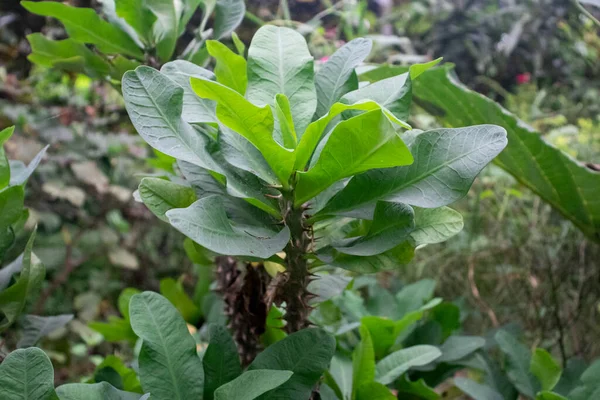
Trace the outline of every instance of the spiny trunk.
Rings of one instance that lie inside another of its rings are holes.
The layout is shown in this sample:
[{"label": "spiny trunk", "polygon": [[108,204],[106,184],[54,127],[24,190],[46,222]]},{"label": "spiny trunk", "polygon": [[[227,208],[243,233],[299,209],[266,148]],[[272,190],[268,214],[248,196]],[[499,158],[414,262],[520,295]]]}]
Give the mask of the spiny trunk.
[{"label": "spiny trunk", "polygon": [[248,263],[242,264],[243,271],[238,270],[238,264],[233,257],[220,256],[216,258],[217,269],[218,291],[222,294],[225,305],[225,313],[229,321],[229,327],[238,346],[238,350],[243,365],[249,365],[261,349],[260,337],[265,331],[266,320],[268,312],[267,304],[265,302],[265,295],[270,279],[262,264],[255,266]]}]

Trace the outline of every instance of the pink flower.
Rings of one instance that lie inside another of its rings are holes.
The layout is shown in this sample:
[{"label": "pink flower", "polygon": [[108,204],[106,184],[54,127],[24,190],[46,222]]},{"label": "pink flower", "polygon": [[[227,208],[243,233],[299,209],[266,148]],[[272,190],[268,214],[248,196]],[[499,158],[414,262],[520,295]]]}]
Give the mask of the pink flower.
[{"label": "pink flower", "polygon": [[516,77],[517,84],[521,85],[524,84],[529,83],[531,80],[531,75],[529,72],[525,72],[525,73],[518,74]]},{"label": "pink flower", "polygon": [[319,59],[321,60],[318,60],[322,63],[323,63],[327,62],[329,58],[328,56],[325,56]]}]

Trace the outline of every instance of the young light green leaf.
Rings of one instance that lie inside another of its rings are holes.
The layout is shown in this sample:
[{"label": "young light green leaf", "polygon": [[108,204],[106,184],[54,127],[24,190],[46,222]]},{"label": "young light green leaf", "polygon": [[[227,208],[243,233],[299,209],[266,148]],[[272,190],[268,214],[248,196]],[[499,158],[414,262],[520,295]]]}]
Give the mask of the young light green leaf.
[{"label": "young light green leaf", "polygon": [[329,246],[319,250],[317,256],[320,260],[329,265],[345,269],[350,271],[359,272],[365,274],[397,269],[411,261],[414,256],[414,245],[408,240],[389,250],[383,253],[372,256],[357,256],[341,253]]},{"label": "young light green leaf", "polygon": [[466,394],[471,397],[475,400],[503,400],[502,395],[489,386],[478,383],[472,380],[467,378],[458,377],[454,378],[454,382],[457,387]]},{"label": "young light green leaf", "polygon": [[20,323],[22,330],[22,336],[17,345],[18,348],[23,348],[35,346],[40,339],[53,332],[67,325],[73,318],[73,314],[62,314],[64,315],[48,316],[25,315],[21,323]]},{"label": "young light green leaf", "polygon": [[[535,400],[569,400],[565,397],[557,393],[552,392],[548,391],[543,391],[538,393],[537,394]],[[590,399],[593,398],[592,396]]]},{"label": "young light green leaf", "polygon": [[[344,111],[352,110],[369,111],[378,110],[382,109],[380,105],[372,101],[361,101],[354,104],[348,105],[340,103],[335,103],[331,108],[328,113],[310,124],[307,128],[298,144],[295,154],[296,159],[294,167],[296,170],[303,171],[305,168],[323,136],[324,131],[329,123],[331,122]],[[384,110],[387,116],[395,123],[408,129],[412,128],[408,124],[395,118],[389,111]]]},{"label": "young light green leaf", "polygon": [[136,393],[126,392],[115,388],[107,382],[94,383],[96,384],[74,383],[62,385],[55,390],[61,400],[134,400],[141,400],[143,395]]},{"label": "young light green leaf", "polygon": [[218,40],[222,39],[232,33],[242,22],[246,12],[246,8],[244,0],[217,0],[215,6],[215,11],[213,31],[213,37]]},{"label": "young light green leaf", "polygon": [[469,355],[486,345],[485,344],[485,338],[474,336],[450,336],[443,344],[440,348],[442,355],[437,361],[446,363],[456,361]]},{"label": "young light green leaf", "polygon": [[375,355],[373,341],[371,337],[369,329],[364,325],[360,325],[360,334],[361,340],[354,350],[352,355],[353,367],[353,381],[352,385],[353,391],[353,398],[355,398],[357,392],[363,385],[368,384],[375,379]]},{"label": "young light green leaf", "polygon": [[357,390],[355,400],[397,400],[397,397],[384,385],[378,382],[369,382],[360,386]]},{"label": "young light green leaf", "polygon": [[[156,18],[153,28],[153,35],[155,42],[156,52],[159,58],[162,62],[166,62],[170,60],[175,49],[178,37],[183,32],[182,19],[184,10],[183,7],[187,2],[183,4],[181,2],[172,0],[145,0],[145,7],[151,11]],[[193,4],[197,7],[200,3],[194,0]],[[192,13],[195,9],[194,6]]]},{"label": "young light green leaf", "polygon": [[367,234],[344,244],[343,246],[333,246],[338,251],[347,254],[361,256],[372,256],[383,253],[397,246],[408,238],[415,226],[415,213],[411,207],[401,203],[378,202],[375,209],[372,223]]},{"label": "young light green leaf", "polygon": [[232,399],[241,400],[252,400],[257,398],[264,393],[276,388],[280,386],[284,383],[289,380],[293,373],[292,371],[266,370],[256,369],[258,370],[249,370],[230,382],[219,387],[215,392],[214,400],[228,400]]},{"label": "young light green leaf", "polygon": [[88,44],[93,44],[101,51],[108,54],[122,54],[131,56],[139,59],[143,59],[143,52],[129,36],[115,25],[101,19],[93,9],[87,8],[73,7],[59,2],[45,1],[40,2],[22,1],[21,5],[31,12],[39,15],[56,18],[62,22],[69,36],[76,41]]},{"label": "young light green leaf", "polygon": [[23,309],[27,300],[32,299],[36,294],[45,276],[45,269],[39,260],[32,252],[33,243],[36,235],[34,230],[28,241],[23,254],[22,269],[18,279],[13,285],[0,292],[0,311],[4,318],[0,320],[0,331],[4,330],[15,321]]},{"label": "young light green leaf", "polygon": [[457,81],[450,68],[437,68],[425,72],[421,78],[414,82],[414,93],[424,108],[434,110],[433,114],[445,125],[454,127],[484,123],[493,123],[508,129],[508,147],[496,158],[496,163],[537,194],[575,224],[589,237],[596,241],[600,240],[600,174],[573,159],[548,143],[540,133],[535,131],[492,100],[468,89]]},{"label": "young light green leaf", "polygon": [[248,54],[248,78],[247,99],[254,104],[274,106],[275,94],[283,94],[288,97],[293,114],[294,125],[299,138],[311,121],[317,106],[317,98],[314,83],[314,61],[308,50],[307,44],[301,34],[289,28],[266,25],[258,30],[252,40]]},{"label": "young light green leaf", "polygon": [[341,101],[341,103],[352,104],[358,101],[368,99],[376,102],[390,111],[398,118],[402,120],[407,120],[409,115],[412,98],[412,84],[408,72],[400,75],[381,80],[357,89],[344,95]]},{"label": "young light green leaf", "polygon": [[246,47],[244,43],[235,32],[232,32],[232,36],[231,34],[232,39],[237,51],[240,56],[244,57],[245,53]]},{"label": "young light green leaf", "polygon": [[166,216],[166,212],[172,209],[189,207],[196,199],[195,191],[192,188],[180,185],[163,179],[147,177],[142,179],[138,188],[139,193],[144,204],[159,218],[164,221],[168,221]]},{"label": "young light green leaf", "polygon": [[8,160],[4,148],[4,144],[12,135],[14,131],[14,126],[10,126],[0,131],[0,190],[4,189],[8,185],[10,181],[11,174],[9,161]]},{"label": "young light green leaf", "polygon": [[288,98],[282,94],[276,94],[275,109],[283,141],[284,148],[295,149],[297,145],[297,136],[294,125],[290,104]]},{"label": "young light green leaf", "polygon": [[541,385],[541,389],[544,391],[549,391],[553,389],[559,381],[562,374],[562,369],[559,363],[545,350],[541,348],[536,348],[531,358],[530,371],[535,377],[537,377]]},{"label": "young light green leaf", "polygon": [[[386,168],[412,164],[413,158],[407,146],[396,132],[390,121],[381,110],[374,110],[354,117],[340,123],[334,128],[317,161],[307,172],[300,173],[298,183],[296,187],[296,205],[300,205],[312,198],[340,179],[371,169]],[[369,132],[368,136],[365,132]]]},{"label": "young light green leaf", "polygon": [[121,314],[125,319],[125,320],[129,321],[130,317],[129,312],[129,305],[132,297],[137,294],[141,293],[139,289],[133,288],[125,288],[120,294],[117,300],[118,309]]},{"label": "young light green leaf", "polygon": [[201,97],[217,101],[217,115],[221,123],[244,137],[260,151],[283,185],[287,185],[288,179],[292,172],[294,161],[293,153],[280,146],[273,138],[274,119],[270,107],[266,106],[261,108],[254,105],[237,92],[218,83],[203,79],[191,79],[192,89]]},{"label": "young light green leaf", "polygon": [[464,224],[462,216],[459,212],[447,207],[441,207],[439,208],[415,208],[415,228],[410,235],[417,245],[439,243],[445,241],[460,232],[463,228]]},{"label": "young light green leaf", "polygon": [[377,363],[376,368],[376,381],[385,385],[389,384],[393,382],[412,367],[423,366],[428,364],[441,356],[441,351],[434,346],[424,345],[419,345],[400,350],[389,355]]},{"label": "young light green leaf", "polygon": [[131,344],[135,344],[137,337],[131,327],[129,320],[110,315],[107,322],[98,322],[94,321],[87,324],[89,327],[102,335],[105,341],[113,343],[116,343],[124,341],[129,341]]},{"label": "young light green leaf", "polygon": [[192,324],[197,323],[200,316],[201,312],[184,290],[180,283],[171,278],[165,278],[160,281],[160,293],[172,303],[177,309],[185,321]]},{"label": "young light green leaf", "polygon": [[56,396],[54,389],[54,376],[52,364],[47,355],[39,348],[32,347],[27,349],[19,349],[12,352],[8,355],[0,365],[0,386],[3,400],[26,400],[30,399],[41,400],[53,400]]},{"label": "young light green leaf", "polygon": [[132,329],[143,341],[139,357],[139,374],[142,387],[146,392],[150,392],[155,400],[186,400],[194,398],[201,399],[203,395],[203,383],[204,377],[201,361],[197,354],[195,341],[189,333],[185,322],[176,309],[167,299],[153,292],[143,292],[132,297],[130,304],[130,315]]},{"label": "young light green leaf", "polygon": [[[361,64],[371,51],[372,43],[370,39],[358,38],[350,41],[336,51],[315,75],[315,84],[317,96],[317,107],[314,118],[320,118],[328,113],[332,105],[338,101],[343,95],[354,90],[358,89],[358,79],[354,70],[359,64]],[[362,101],[365,97],[358,99]],[[356,103],[353,101],[348,104]]]},{"label": "young light green leaf", "polygon": [[[217,389],[239,377],[242,373],[242,368],[236,344],[225,326],[212,324],[208,326],[209,338],[209,344],[202,361],[203,363],[205,376],[204,393],[204,400],[218,399],[216,391]],[[227,389],[222,389],[222,396],[227,393],[233,393],[229,390],[235,390],[237,384],[233,384]],[[251,386],[246,382],[246,390]]]},{"label": "young light green leaf", "polygon": [[122,87],[126,108],[134,126],[140,135],[155,149],[175,158],[192,163],[204,168],[212,170],[216,168],[209,153],[206,149],[208,143],[207,139],[190,125],[182,119],[182,110],[184,89],[155,69],[145,66],[140,66],[134,71],[127,72],[123,78]]},{"label": "young light green leaf", "polygon": [[506,145],[506,132],[503,128],[492,125],[481,125],[466,128],[448,129],[439,129],[423,132],[415,135],[410,133],[404,135],[414,157],[414,162],[411,166],[386,169],[377,169],[355,176],[342,191],[334,196],[320,214],[339,213],[368,205],[376,200],[385,200],[406,203],[415,206],[427,208],[441,207],[457,200],[466,194],[476,176]]},{"label": "young light green leaf", "polygon": [[247,77],[247,72],[246,61],[243,57],[236,54],[224,44],[214,40],[208,40],[206,43],[207,49],[210,55],[215,58],[216,62],[214,72],[218,82],[236,91],[242,95],[245,94],[248,82]]},{"label": "young light green leaf", "polygon": [[27,57],[33,63],[47,67],[59,67],[71,72],[84,73],[92,77],[101,78],[105,78],[111,73],[111,67],[109,63],[86,47],[86,45],[73,39],[55,40],[48,39],[38,32],[27,36],[29,42],[31,47],[31,54]]},{"label": "young light green leaf", "polygon": [[501,350],[507,355],[506,372],[510,380],[519,391],[530,398],[534,398],[536,393],[540,390],[540,386],[536,379],[530,371],[531,357],[531,353],[529,349],[509,333],[503,330],[499,330],[495,335],[495,339]]},{"label": "young light green leaf", "polygon": [[10,225],[14,224],[20,217],[22,213],[24,205],[24,191],[22,186],[12,186],[0,191],[0,229],[3,230],[7,229]]},{"label": "young light green leaf", "polygon": [[282,385],[260,396],[260,400],[286,399],[291,400],[304,400],[310,397],[313,387],[327,368],[335,350],[335,339],[328,333],[321,329],[309,328],[294,333],[270,346],[257,356],[247,370],[253,370],[270,369],[293,372],[292,377]]},{"label": "young light green leaf", "polygon": [[216,105],[213,101],[201,98],[196,95],[192,89],[190,83],[190,78],[204,78],[214,80],[216,76],[210,71],[185,60],[176,60],[167,63],[162,66],[160,72],[183,88],[183,99],[182,112],[181,116],[183,120],[189,123],[219,123],[216,114]]},{"label": "young light green leaf", "polygon": [[282,250],[289,240],[289,230],[286,226],[279,232],[273,231],[271,227],[266,226],[234,225],[227,217],[223,203],[219,196],[214,195],[200,199],[187,208],[169,210],[166,215],[171,224],[178,230],[199,244],[219,254],[240,255],[267,258]]}]

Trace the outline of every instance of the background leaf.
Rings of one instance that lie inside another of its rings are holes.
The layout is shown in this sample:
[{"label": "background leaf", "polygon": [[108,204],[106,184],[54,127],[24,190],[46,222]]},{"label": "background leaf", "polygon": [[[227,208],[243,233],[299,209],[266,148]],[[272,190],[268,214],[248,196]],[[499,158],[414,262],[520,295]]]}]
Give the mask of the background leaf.
[{"label": "background leaf", "polygon": [[541,348],[536,348],[531,358],[530,370],[533,375],[538,378],[541,385],[541,389],[544,391],[549,391],[553,389],[559,381],[562,373],[562,369],[559,363],[545,350]]},{"label": "background leaf", "polygon": [[454,382],[457,387],[466,394],[473,398],[475,400],[503,400],[503,398],[500,394],[490,387],[486,385],[480,384],[470,379],[458,377],[454,378]]},{"label": "background leaf", "polygon": [[495,339],[501,350],[507,355],[506,372],[510,380],[520,392],[529,397],[533,398],[540,388],[540,385],[530,371],[531,353],[527,347],[521,343],[513,336],[504,330],[499,330],[495,335]]},{"label": "background leaf", "polygon": [[392,353],[377,363],[376,368],[376,378],[377,382],[387,385],[393,382],[412,367],[427,365],[429,363],[440,357],[442,353],[436,347],[427,345],[418,345],[404,349]]},{"label": "background leaf", "polygon": [[322,329],[308,328],[292,334],[272,345],[259,354],[247,370],[273,369],[283,371],[292,371],[293,375],[289,380],[279,387],[260,396],[261,400],[273,399],[304,400],[309,397],[313,387],[327,368],[335,350],[335,339]]},{"label": "background leaf", "polygon": [[[214,397],[218,399],[215,392],[217,389],[239,377],[242,373],[242,369],[238,352],[237,346],[226,327],[220,325],[212,324],[208,327],[209,337],[209,343],[202,360],[205,375],[204,394],[204,399],[210,400]],[[221,398],[227,399],[226,395],[230,395],[237,392],[239,382],[221,391]],[[247,379],[243,381],[246,386],[243,390],[248,390],[249,386]]]},{"label": "background leaf", "polygon": [[17,344],[17,348],[22,348],[35,346],[40,339],[47,335],[68,324],[73,318],[73,314],[63,314],[65,315],[47,316],[48,317],[33,315],[26,315],[21,323],[22,331],[22,337]]},{"label": "background leaf", "polygon": [[130,308],[131,327],[134,331],[143,341],[139,357],[139,374],[142,387],[146,392],[150,392],[155,400],[187,400],[193,398],[202,398],[204,376],[201,361],[197,354],[195,341],[189,333],[185,322],[171,303],[163,297],[153,292],[145,292],[131,297]]},{"label": "background leaf", "polygon": [[251,400],[255,399],[265,392],[276,388],[289,380],[294,373],[290,371],[264,370],[251,370],[244,373],[239,377],[224,385],[219,387],[215,392],[215,400],[228,400],[232,399],[241,400]]},{"label": "background leaf", "polygon": [[54,385],[54,376],[52,364],[47,355],[40,348],[17,349],[8,355],[0,365],[0,386],[3,400],[26,400],[30,399],[41,400],[51,400],[55,398]]},{"label": "background leaf", "polygon": [[58,387],[56,391],[60,399],[61,400],[80,400],[84,399],[89,400],[140,400],[143,396],[140,394],[122,391],[115,388],[107,382],[100,382],[102,383],[88,384],[78,383],[66,384]]}]

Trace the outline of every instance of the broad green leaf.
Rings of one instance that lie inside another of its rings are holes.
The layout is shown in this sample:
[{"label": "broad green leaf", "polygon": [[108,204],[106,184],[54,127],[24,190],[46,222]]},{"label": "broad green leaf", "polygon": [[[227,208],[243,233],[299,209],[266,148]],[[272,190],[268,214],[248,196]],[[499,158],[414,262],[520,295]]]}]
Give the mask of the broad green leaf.
[{"label": "broad green leaf", "polygon": [[47,67],[59,67],[72,72],[83,73],[92,77],[101,78],[107,77],[111,71],[111,67],[109,63],[86,47],[86,45],[73,39],[55,40],[48,39],[38,32],[27,36],[29,42],[31,47],[31,54],[27,57],[33,63]]},{"label": "broad green leaf", "polygon": [[28,241],[23,254],[22,269],[18,279],[13,285],[0,292],[0,314],[2,317],[0,320],[0,331],[4,330],[14,322],[22,311],[27,301],[35,297],[40,287],[45,275],[45,269],[39,260],[32,252],[33,243],[36,235],[34,230]]},{"label": "broad green leaf", "polygon": [[[215,390],[239,377],[242,373],[242,368],[236,344],[225,326],[212,324],[208,327],[209,337],[209,344],[206,350],[202,361],[203,363],[205,376],[204,393],[204,400],[210,400],[217,398]],[[230,393],[229,389],[222,389],[222,393]]]},{"label": "broad green leaf", "polygon": [[4,189],[8,185],[10,181],[10,167],[4,148],[4,144],[12,135],[14,131],[14,126],[10,126],[0,131],[0,190]]},{"label": "broad green leaf", "polygon": [[171,278],[165,278],[160,281],[160,293],[173,304],[186,322],[193,324],[197,323],[200,316],[201,312],[191,299],[185,292],[181,284],[173,279]]},{"label": "broad green leaf", "polygon": [[443,344],[440,348],[442,355],[437,361],[449,363],[450,362],[456,361],[469,355],[485,346],[485,338],[474,336],[450,336]]},{"label": "broad green leaf", "polygon": [[357,256],[341,253],[329,246],[318,251],[317,257],[322,261],[329,265],[364,274],[397,269],[411,261],[414,256],[414,245],[408,241],[405,241],[392,249],[380,254],[373,256]]},{"label": "broad green leaf", "polygon": [[355,176],[342,191],[334,196],[320,214],[339,213],[368,205],[377,200],[383,200],[406,203],[410,205],[427,208],[441,207],[459,199],[466,194],[476,176],[506,145],[506,132],[503,128],[492,125],[481,125],[472,127],[453,129],[438,129],[415,134],[410,133],[403,135],[411,150],[415,161],[409,166],[386,169],[377,169]]},{"label": "broad green leaf", "polygon": [[52,364],[49,358],[41,349],[33,347],[33,348],[15,350],[9,354],[0,365],[0,386],[3,400],[53,400],[56,396],[54,390],[54,373]]},{"label": "broad green leaf", "polygon": [[355,400],[396,400],[397,398],[386,386],[378,382],[368,382],[359,387],[356,393]]},{"label": "broad green leaf", "polygon": [[107,382],[103,382],[94,384],[74,383],[62,385],[55,390],[61,400],[134,400],[140,400],[143,395],[136,393],[126,392],[115,388]]},{"label": "broad green leaf", "polygon": [[[343,95],[354,90],[358,89],[358,79],[354,70],[371,52],[372,44],[371,40],[362,38],[358,38],[352,40],[343,46],[334,53],[315,75],[315,84],[318,102],[314,118],[320,118],[328,113],[332,105],[338,101]],[[363,101],[364,97],[359,99]],[[353,101],[349,103],[354,103],[357,101]]]},{"label": "broad green leaf", "polygon": [[18,348],[24,348],[34,346],[36,345],[38,341],[47,335],[67,325],[73,318],[73,314],[62,314],[64,315],[48,316],[25,315],[23,319],[20,323],[22,330],[22,336],[17,345]]},{"label": "broad green leaf", "polygon": [[108,54],[119,54],[128,55],[139,59],[143,59],[143,52],[129,36],[115,25],[101,19],[93,9],[87,8],[74,7],[58,2],[44,1],[40,2],[22,1],[21,5],[34,14],[55,18],[61,21],[70,37],[76,41],[88,44],[93,44],[101,51]]},{"label": "broad green leaf", "polygon": [[96,367],[96,371],[99,371],[105,368],[109,368],[116,372],[120,376],[122,383],[122,389],[126,391],[138,393],[142,393],[142,389],[136,373],[133,369],[127,367],[119,357],[113,355],[109,355]]},{"label": "broad green leaf", "polygon": [[403,287],[396,295],[396,299],[398,303],[399,316],[402,317],[410,312],[417,310],[430,300],[433,298],[436,285],[436,281],[432,279],[423,279]]},{"label": "broad green leaf", "polygon": [[[339,103],[335,103],[331,108],[328,113],[310,124],[307,128],[298,144],[295,154],[295,163],[294,168],[303,172],[321,139],[328,124],[344,111],[352,110],[369,111],[382,109],[380,105],[372,101],[362,101],[357,103],[349,105]],[[395,123],[405,128],[410,129],[410,125],[397,119],[388,111],[384,110],[387,116]]]},{"label": "broad green leaf", "polygon": [[182,110],[184,89],[155,69],[145,66],[140,66],[134,71],[127,72],[123,77],[122,88],[126,108],[134,126],[138,132],[150,146],[172,157],[212,170],[216,168],[206,148],[208,140],[188,123],[182,119]]},{"label": "broad green leaf", "polygon": [[21,169],[16,173],[13,173],[10,179],[10,185],[12,186],[23,185],[29,178],[33,173],[43,158],[49,148],[49,144],[39,151],[36,155],[25,168]]},{"label": "broad green leaf", "polygon": [[588,236],[596,241],[600,240],[600,174],[578,162],[546,142],[542,136],[496,103],[470,90],[458,83],[449,69],[439,68],[425,72],[414,86],[414,92],[421,105],[428,109],[446,126],[461,126],[484,123],[492,123],[504,127],[508,132],[508,147],[494,161],[500,166],[554,207],[577,226]]},{"label": "broad green leaf", "polygon": [[340,123],[334,128],[317,161],[307,172],[300,173],[298,183],[296,187],[296,197],[295,204],[300,205],[312,198],[340,179],[372,169],[396,167],[402,165],[407,165],[413,163],[413,158],[407,146],[396,132],[391,122],[381,110],[374,110],[354,117]]},{"label": "broad green leaf", "polygon": [[304,400],[310,397],[313,387],[327,368],[335,350],[335,339],[322,329],[314,328],[309,328],[294,333],[267,348],[257,356],[247,370],[253,370],[270,369],[293,372],[292,377],[282,385],[260,396],[261,400],[279,399],[294,400]]},{"label": "broad green leaf", "polygon": [[429,387],[423,379],[419,379],[418,381],[410,381],[406,375],[404,379],[400,379],[396,386],[398,393],[399,398],[403,398],[407,395],[411,395],[417,399],[428,400],[439,400],[441,397],[433,388]]},{"label": "broad green leaf", "polygon": [[162,66],[160,72],[183,88],[183,102],[181,118],[188,123],[217,123],[216,110],[216,104],[212,101],[198,97],[191,88],[190,81],[192,77],[198,78],[202,77],[208,79],[215,80],[214,74],[210,71],[187,61],[181,60],[176,60],[167,63]]},{"label": "broad green leaf", "polygon": [[361,100],[369,99],[376,102],[390,111],[398,118],[402,120],[407,120],[409,115],[412,98],[412,84],[408,72],[400,75],[375,82],[357,89],[344,95],[340,102],[351,104]]},{"label": "broad green leaf", "polygon": [[299,138],[311,121],[317,107],[317,98],[314,83],[314,61],[308,50],[306,42],[301,34],[289,28],[266,25],[258,30],[252,40],[248,54],[248,84],[246,96],[249,101],[260,106],[267,105],[274,106],[275,94],[285,94],[289,100],[293,115],[294,125]]},{"label": "broad green leaf", "polygon": [[124,341],[128,341],[133,344],[136,342],[137,338],[131,327],[129,320],[113,316],[109,316],[107,322],[99,322],[95,321],[88,323],[89,327],[102,335],[105,341],[113,343]]},{"label": "broad green leaf", "polygon": [[489,386],[478,383],[472,380],[467,378],[458,377],[454,378],[454,382],[457,387],[466,394],[471,397],[475,400],[503,400],[503,397],[499,393]]},{"label": "broad green leaf", "polygon": [[12,186],[0,191],[0,229],[4,230],[5,229],[18,221],[22,213],[24,205],[24,191],[22,186]]},{"label": "broad green leaf", "polygon": [[142,179],[138,188],[139,193],[144,204],[159,218],[164,221],[168,221],[165,213],[172,209],[189,207],[196,199],[195,191],[192,188],[180,185],[163,179],[147,177]]},{"label": "broad green leaf", "polygon": [[369,329],[364,325],[360,325],[360,334],[361,340],[352,353],[353,371],[352,387],[353,389],[353,398],[355,398],[357,391],[362,386],[371,382],[375,379],[375,355],[373,341],[371,337]]},{"label": "broad green leaf", "polygon": [[255,399],[264,393],[276,388],[280,386],[284,383],[289,380],[293,373],[292,371],[264,370],[256,369],[258,370],[249,370],[230,382],[219,387],[215,392],[214,400],[228,400],[232,399],[241,400],[251,400]]},{"label": "broad green leaf", "polygon": [[542,391],[537,394],[535,400],[568,400],[567,398],[563,396],[553,392],[547,391]]},{"label": "broad green leaf", "polygon": [[124,318],[129,322],[130,317],[129,312],[129,305],[132,297],[137,294],[141,293],[139,289],[133,288],[125,288],[120,294],[117,301],[119,311]]},{"label": "broad green leaf", "polygon": [[155,400],[177,400],[202,399],[204,374],[202,368],[202,362],[197,354],[195,341],[189,333],[185,322],[176,309],[167,299],[153,292],[143,292],[132,297],[130,304],[130,311],[131,325],[134,331],[143,341],[139,357],[139,374],[142,387],[146,392],[150,392]]},{"label": "broad green leaf", "polygon": [[506,372],[509,378],[519,392],[533,399],[539,390],[540,386],[533,374],[530,372],[531,356],[530,350],[509,333],[503,330],[499,330],[495,335],[495,339],[501,350],[507,355],[506,364]]},{"label": "broad green leaf", "polygon": [[289,230],[286,226],[279,232],[273,231],[270,226],[245,225],[233,224],[227,215],[222,201],[219,196],[214,195],[200,199],[187,208],[170,210],[166,214],[171,224],[182,233],[202,246],[219,254],[252,256],[262,258],[267,258],[280,251],[285,247],[289,239]]},{"label": "broad green leaf", "polygon": [[287,180],[291,174],[294,163],[293,153],[285,149],[274,140],[272,135],[274,124],[273,114],[269,106],[259,107],[252,104],[241,95],[235,91],[218,83],[203,79],[193,79],[191,81],[193,90],[200,96],[217,102],[217,116],[222,123],[245,138],[260,151],[283,185],[287,185]]},{"label": "broad green leaf", "polygon": [[334,246],[337,251],[347,254],[361,256],[373,256],[390,250],[406,240],[413,230],[415,225],[415,213],[411,207],[401,203],[378,202],[375,209],[372,223],[367,234],[351,241],[342,246]]},{"label": "broad green leaf", "polygon": [[267,347],[283,339],[287,336],[286,332],[284,330],[285,326],[284,315],[284,311],[276,306],[272,305],[267,315],[267,318],[265,324],[265,332],[261,336],[261,341],[265,347]]},{"label": "broad green leaf", "polygon": [[152,34],[153,26],[156,20],[155,16],[149,9],[145,7],[146,0],[114,0],[116,15],[124,20],[129,26],[135,30],[144,43],[152,43]]},{"label": "broad green leaf", "polygon": [[439,208],[415,208],[415,228],[410,235],[417,245],[440,243],[452,237],[460,232],[463,228],[464,224],[462,216],[459,212],[447,207],[441,207]]},{"label": "broad green leaf", "polygon": [[[156,51],[157,56],[162,62],[166,62],[170,60],[175,50],[177,40],[183,29],[182,23],[183,9],[187,2],[183,2],[175,0],[145,0],[145,7],[151,11],[156,18],[153,28],[153,37],[155,41]],[[197,6],[199,2],[194,2]]]},{"label": "broad green leaf", "polygon": [[210,40],[206,42],[207,49],[210,55],[215,58],[216,62],[214,72],[218,82],[236,91],[242,95],[245,94],[248,81],[247,76],[246,60],[241,56],[237,55],[224,44],[214,40]]},{"label": "broad green leaf", "polygon": [[385,385],[389,384],[393,382],[412,367],[423,366],[428,364],[441,356],[440,350],[433,346],[425,345],[419,345],[400,350],[389,355],[377,363],[376,368],[376,381]]},{"label": "broad green leaf", "polygon": [[536,348],[531,358],[530,371],[540,382],[542,391],[549,391],[553,389],[560,379],[562,373],[562,369],[559,363],[545,350],[541,348]]},{"label": "broad green leaf", "polygon": [[246,12],[246,9],[244,0],[217,0],[215,6],[215,11],[213,31],[213,37],[218,40],[222,39],[232,33],[242,22]]},{"label": "broad green leaf", "polygon": [[295,149],[297,145],[297,135],[294,126],[290,104],[288,98],[282,94],[277,94],[276,96],[275,109],[282,137],[284,147],[291,149]]}]

